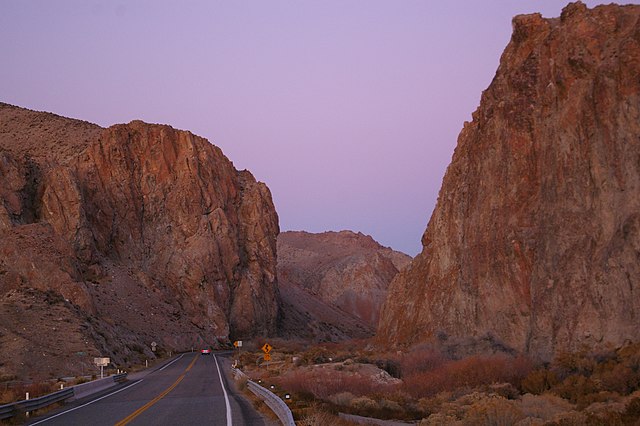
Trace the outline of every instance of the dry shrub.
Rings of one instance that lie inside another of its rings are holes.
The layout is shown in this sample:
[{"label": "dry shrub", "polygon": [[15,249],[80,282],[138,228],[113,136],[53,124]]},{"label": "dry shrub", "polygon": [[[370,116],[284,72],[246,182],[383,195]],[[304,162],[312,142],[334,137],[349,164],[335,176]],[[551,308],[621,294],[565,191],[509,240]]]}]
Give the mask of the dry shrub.
[{"label": "dry shrub", "polygon": [[328,350],[320,346],[316,346],[303,353],[299,358],[298,365],[313,365],[325,363],[330,362],[331,354]]},{"label": "dry shrub", "polygon": [[531,372],[521,381],[521,388],[523,392],[539,395],[550,389],[558,383],[558,379],[555,373],[544,368],[542,369],[538,369]]},{"label": "dry shrub", "polygon": [[449,414],[441,413],[435,413],[424,419],[419,422],[419,426],[431,426],[454,425],[459,425],[463,423],[455,416]]},{"label": "dry shrub", "polygon": [[640,418],[640,398],[633,398],[627,403],[625,411],[623,417],[627,424],[634,424],[631,422],[635,421],[637,423]]},{"label": "dry shrub", "polygon": [[473,392],[451,401],[446,397],[442,399],[439,395],[436,399],[441,399],[439,403],[432,401],[431,406],[438,406],[437,411],[421,421],[419,425],[513,425],[525,418],[516,401],[512,401],[494,394],[486,394],[479,392]]},{"label": "dry shrub", "polygon": [[379,405],[382,410],[392,411],[399,412],[403,410],[402,406],[397,402],[395,401],[383,398],[379,401]]},{"label": "dry shrub", "polygon": [[389,399],[383,398],[378,401],[366,396],[353,398],[349,407],[345,411],[352,414],[380,419],[405,419],[407,420],[416,418],[417,413],[408,407],[403,407],[397,402]]},{"label": "dry shrub", "polygon": [[332,395],[342,392],[349,392],[357,396],[368,395],[376,393],[381,393],[391,390],[393,386],[389,385],[379,384],[372,378],[337,370],[330,368],[311,368],[313,369],[297,370],[291,371],[280,377],[274,380],[279,386],[292,392],[312,394],[315,398],[324,399],[328,399]]},{"label": "dry shrub", "polygon": [[442,411],[442,406],[447,403],[451,400],[451,394],[447,392],[443,392],[433,397],[427,398],[420,398],[417,402],[417,407],[420,411],[426,415],[436,413]]},{"label": "dry shrub", "polygon": [[545,421],[549,421],[559,414],[570,411],[574,408],[569,402],[555,395],[547,394],[537,396],[529,394],[524,394],[518,403],[521,411],[525,417],[531,417],[540,419]]},{"label": "dry shrub", "polygon": [[371,412],[378,409],[378,405],[375,400],[368,397],[363,396],[355,398],[351,401],[351,407],[358,411],[363,412]]},{"label": "dry shrub", "polygon": [[514,401],[510,401],[501,397],[487,397],[475,403],[469,408],[463,420],[466,424],[475,425],[500,426],[509,426],[513,425],[524,417]]},{"label": "dry shrub", "polygon": [[617,401],[621,395],[628,395],[640,388],[640,344],[630,344],[616,350],[610,349],[601,349],[597,351],[589,351],[585,348],[573,353],[565,352],[558,354],[553,364],[549,367],[535,370],[521,381],[521,391],[537,394],[549,391],[574,403],[581,409],[593,403]]},{"label": "dry shrub", "polygon": [[627,394],[637,389],[640,383],[640,375],[629,367],[623,364],[617,364],[615,365],[607,366],[608,368],[598,372],[595,376],[601,383],[603,388],[612,391],[622,394]]},{"label": "dry shrub", "polygon": [[517,388],[513,385],[509,383],[497,383],[487,386],[485,390],[488,393],[492,393],[503,397],[507,399],[516,399],[521,395]]},{"label": "dry shrub", "polygon": [[590,415],[595,415],[599,416],[604,415],[608,415],[611,413],[616,413],[620,415],[625,412],[626,408],[625,404],[620,402],[596,402],[591,404],[582,411]]},{"label": "dry shrub", "polygon": [[407,392],[417,398],[434,395],[439,392],[467,387],[473,387],[498,383],[519,383],[531,370],[532,364],[529,360],[520,357],[514,358],[503,355],[495,355],[491,356],[473,356],[457,361],[449,361],[432,370],[407,376],[404,380],[404,386]]},{"label": "dry shrub", "polygon": [[328,400],[335,405],[340,406],[350,406],[352,402],[355,397],[352,393],[348,392],[342,392],[329,396]]},{"label": "dry shrub", "polygon": [[250,366],[252,366],[256,364],[257,357],[258,357],[255,353],[242,351],[239,355],[238,357],[239,363],[239,367]]},{"label": "dry shrub", "polygon": [[545,423],[545,426],[585,426],[587,423],[587,417],[584,413],[576,411],[571,411],[562,413],[554,417],[554,419],[550,422]]},{"label": "dry shrub", "polygon": [[434,370],[443,364],[448,361],[440,351],[432,347],[423,345],[414,348],[412,351],[402,355],[399,359],[400,367],[403,376],[408,376],[426,371]]},{"label": "dry shrub", "polygon": [[347,422],[335,415],[329,412],[324,411],[320,408],[313,408],[305,413],[302,419],[296,422],[297,425],[302,426],[325,426],[329,425],[342,426],[347,426],[352,424]]},{"label": "dry shrub", "polygon": [[622,363],[623,363],[630,368],[635,371],[640,371],[640,342],[632,344],[629,344],[619,349],[617,353]]},{"label": "dry shrub", "polygon": [[591,379],[591,378],[580,375],[570,375],[560,383],[553,387],[552,392],[561,397],[570,401],[575,404],[586,405],[586,397],[591,394],[598,393],[600,390],[598,383]]},{"label": "dry shrub", "polygon": [[15,402],[15,395],[13,391],[8,389],[3,389],[5,390],[0,391],[0,405],[9,404],[7,403]]},{"label": "dry shrub", "polygon": [[558,352],[554,361],[554,365],[561,379],[563,379],[571,375],[577,375],[590,376],[596,367],[597,362],[593,354],[590,354],[587,348],[583,348],[576,352]]}]

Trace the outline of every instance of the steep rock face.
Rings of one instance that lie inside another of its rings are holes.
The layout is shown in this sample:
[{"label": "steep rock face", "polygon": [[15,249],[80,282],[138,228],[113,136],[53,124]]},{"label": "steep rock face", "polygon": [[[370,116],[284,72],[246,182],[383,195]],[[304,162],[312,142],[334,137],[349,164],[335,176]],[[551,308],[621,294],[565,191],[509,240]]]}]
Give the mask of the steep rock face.
[{"label": "steep rock face", "polygon": [[[312,298],[317,298],[323,303],[361,321],[369,329],[375,329],[378,321],[380,309],[386,297],[387,287],[400,268],[407,265],[411,258],[404,254],[382,246],[376,242],[369,236],[349,231],[316,234],[304,232],[284,232],[278,236],[278,278],[283,299],[294,307],[302,303],[305,294]],[[307,306],[303,311],[310,311]]]},{"label": "steep rock face", "polygon": [[436,208],[422,239],[424,250],[391,284],[378,331],[380,338],[396,343],[409,343],[429,339],[440,332],[459,336],[492,334],[516,349],[547,357],[559,350],[640,339],[640,78],[640,6],[600,6],[590,10],[580,2],[567,5],[559,19],[544,19],[538,14],[515,17],[512,38],[503,55],[496,76],[484,94],[471,123],[465,123],[454,156],[445,176]]},{"label": "steep rock face", "polygon": [[[136,121],[103,129],[88,123],[0,104],[0,315],[16,306],[59,306],[59,311],[73,316],[60,321],[84,324],[77,338],[83,341],[88,364],[91,356],[108,355],[121,366],[135,361],[138,356],[150,357],[149,343],[155,340],[161,350],[185,350],[236,337],[242,338],[275,333],[279,302],[276,278],[276,241],[278,221],[268,188],[255,180],[248,171],[237,171],[217,147],[186,131]],[[0,337],[34,345],[28,335],[18,335],[20,328],[6,323]],[[59,327],[51,333],[64,342],[69,331]],[[17,369],[7,372],[23,374],[19,362],[4,363]],[[12,356],[0,348],[0,364]],[[55,360],[66,351],[57,349],[48,359]]]},{"label": "steep rock face", "polygon": [[278,222],[268,189],[253,178],[249,172],[237,172],[218,148],[190,133],[164,126],[134,122],[107,128],[99,142],[91,145],[70,164],[54,169],[47,175],[42,198],[42,218],[71,242],[84,261],[97,267],[102,257],[130,265],[145,274],[151,285],[168,285],[195,324],[206,332],[218,336],[228,336],[231,329],[238,337],[273,332],[277,313],[277,289],[275,281],[275,237],[278,232]]}]

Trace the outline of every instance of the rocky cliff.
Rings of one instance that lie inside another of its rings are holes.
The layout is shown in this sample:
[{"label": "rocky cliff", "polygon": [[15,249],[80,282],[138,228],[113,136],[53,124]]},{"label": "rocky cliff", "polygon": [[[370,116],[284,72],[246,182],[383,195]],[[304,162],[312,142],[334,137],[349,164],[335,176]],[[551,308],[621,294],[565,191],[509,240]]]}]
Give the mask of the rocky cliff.
[{"label": "rocky cliff", "polygon": [[[289,231],[278,235],[278,279],[283,301],[284,329],[296,329],[295,334],[325,340],[337,340],[353,337],[369,337],[377,325],[381,307],[386,297],[388,285],[397,272],[411,261],[409,256],[380,245],[369,236],[349,231],[314,233]],[[295,312],[308,314],[309,318],[300,320]],[[325,328],[312,326],[316,323],[324,324]]]},{"label": "rocky cliff", "polygon": [[437,204],[423,237],[423,252],[392,282],[379,326],[379,338],[396,343],[410,343],[448,335],[492,335],[514,348],[547,358],[558,350],[640,339],[640,99],[640,7],[608,5],[589,9],[580,2],[569,4],[558,19],[546,19],[537,14],[514,17],[512,38],[500,60],[499,68],[470,123],[465,123],[444,179]]},{"label": "rocky cliff", "polygon": [[[28,332],[47,323],[26,323],[9,312],[24,305],[47,311],[47,306],[60,305],[60,321],[81,324],[82,328],[56,327],[61,342],[73,332],[83,344],[72,350],[89,356],[108,355],[117,363],[133,362],[136,356],[152,356],[148,345],[155,340],[161,350],[181,350],[210,345],[233,338],[246,338],[275,332],[279,301],[276,278],[276,239],[279,223],[267,186],[256,181],[248,171],[237,171],[220,150],[201,137],[163,125],[152,125],[137,121],[104,129],[88,123],[0,104],[0,275],[0,343],[23,341],[26,349],[38,344],[36,332]],[[0,349],[0,368],[15,373],[21,358]],[[52,360],[61,355],[51,352]]]}]

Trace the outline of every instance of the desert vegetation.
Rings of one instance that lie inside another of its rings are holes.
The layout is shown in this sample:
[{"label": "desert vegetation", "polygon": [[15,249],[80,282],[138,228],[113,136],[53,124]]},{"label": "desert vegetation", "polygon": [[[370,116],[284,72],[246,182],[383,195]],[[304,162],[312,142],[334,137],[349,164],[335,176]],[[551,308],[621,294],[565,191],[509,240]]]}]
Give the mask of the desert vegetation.
[{"label": "desert vegetation", "polygon": [[480,354],[468,355],[452,349],[456,342],[418,345],[402,351],[381,351],[366,341],[318,345],[306,348],[299,342],[273,342],[272,361],[267,364],[260,356],[259,346],[239,354],[242,368],[255,380],[270,386],[279,394],[290,393],[293,416],[306,424],[315,424],[315,419],[332,418],[347,425],[350,415],[415,422],[425,425],[455,424],[520,425],[617,425],[636,424],[640,418],[640,343],[595,351],[585,348],[579,351],[559,353],[551,362],[539,362],[524,356],[503,351],[498,347]]}]

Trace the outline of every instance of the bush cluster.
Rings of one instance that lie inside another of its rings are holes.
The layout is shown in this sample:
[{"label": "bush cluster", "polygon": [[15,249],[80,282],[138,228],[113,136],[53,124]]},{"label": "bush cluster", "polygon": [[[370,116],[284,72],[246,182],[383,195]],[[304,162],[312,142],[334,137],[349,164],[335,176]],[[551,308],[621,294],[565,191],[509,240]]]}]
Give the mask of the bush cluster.
[{"label": "bush cluster", "polygon": [[521,380],[527,376],[533,367],[533,363],[525,357],[513,357],[501,354],[488,356],[473,356],[459,360],[445,360],[439,359],[432,355],[415,363],[408,363],[406,373],[403,369],[403,384],[404,390],[415,398],[429,397],[441,392],[455,390],[461,388],[470,388],[497,383],[510,383],[519,386]]},{"label": "bush cluster", "polygon": [[594,403],[612,401],[624,396],[629,395],[640,388],[640,343],[625,345],[621,348],[594,352],[585,348],[576,352],[561,352],[550,365],[534,370],[522,380],[521,387],[524,392],[538,395],[547,392],[557,395],[577,405],[580,410]]}]

